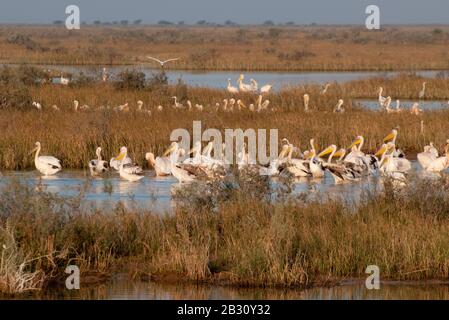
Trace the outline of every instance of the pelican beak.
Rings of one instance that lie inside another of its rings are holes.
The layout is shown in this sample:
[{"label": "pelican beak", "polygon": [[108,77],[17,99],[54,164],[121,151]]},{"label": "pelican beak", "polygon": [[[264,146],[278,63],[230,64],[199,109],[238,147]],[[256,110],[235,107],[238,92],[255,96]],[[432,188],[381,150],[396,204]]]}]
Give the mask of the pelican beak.
[{"label": "pelican beak", "polygon": [[197,147],[195,146],[192,148],[191,148],[187,155],[190,155],[197,151]]},{"label": "pelican beak", "polygon": [[355,146],[360,144],[361,143],[361,139],[358,139],[356,140],[350,145],[348,149],[350,149]]},{"label": "pelican beak", "polygon": [[163,156],[167,156],[176,149],[174,147],[173,145],[171,146],[164,152]]},{"label": "pelican beak", "polygon": [[394,135],[395,134],[391,133],[390,134],[386,136],[383,140],[383,142],[388,142],[393,140],[394,139]]},{"label": "pelican beak", "polygon": [[125,155],[125,153],[120,153],[115,159],[115,160],[120,161],[124,159]]},{"label": "pelican beak", "polygon": [[310,151],[306,156],[306,159],[310,159],[314,157],[315,156],[315,152],[314,151]]},{"label": "pelican beak", "polygon": [[325,156],[329,154],[333,151],[333,148],[331,147],[329,147],[327,148],[321,152],[318,156],[320,158]]},{"label": "pelican beak", "polygon": [[336,157],[337,158],[342,156],[343,154],[343,152],[342,151],[338,151],[334,153],[334,157]]},{"label": "pelican beak", "polygon": [[382,156],[387,150],[387,147],[385,146],[382,147],[376,152],[375,156],[380,157],[378,156]]}]

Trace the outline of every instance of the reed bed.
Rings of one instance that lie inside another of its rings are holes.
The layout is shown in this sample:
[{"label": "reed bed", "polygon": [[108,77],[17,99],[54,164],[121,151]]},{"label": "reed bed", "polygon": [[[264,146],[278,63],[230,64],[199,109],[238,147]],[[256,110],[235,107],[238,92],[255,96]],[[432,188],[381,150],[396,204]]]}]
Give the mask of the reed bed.
[{"label": "reed bed", "polygon": [[[8,227],[10,241],[5,245],[18,247],[22,255],[33,258],[25,270],[30,274],[38,274],[44,285],[64,277],[64,268],[70,264],[79,265],[81,272],[81,285],[87,285],[83,277],[89,274],[110,275],[125,270],[135,277],[157,280],[175,279],[179,281],[206,282],[244,286],[284,286],[301,287],[324,284],[347,278],[365,277],[366,265],[378,265],[383,279],[410,280],[448,279],[449,272],[447,244],[449,240],[448,182],[447,175],[439,180],[415,180],[399,193],[390,188],[387,180],[384,190],[367,192],[354,208],[335,200],[305,203],[302,198],[279,194],[283,201],[269,201],[265,193],[270,191],[263,177],[240,176],[234,178],[235,188],[227,187],[227,197],[213,191],[217,188],[223,190],[221,183],[212,183],[207,186],[191,185],[177,194],[177,200],[187,196],[191,201],[189,205],[179,205],[173,214],[161,216],[150,212],[127,211],[120,205],[111,212],[80,210],[81,198],[63,199],[45,192],[40,187],[13,181],[2,189],[0,207],[1,240],[5,242],[4,231]],[[0,287],[2,293],[12,293],[2,271]],[[2,267],[11,263],[3,246],[0,263]],[[208,198],[207,203],[213,203],[213,210],[203,203]],[[206,187],[211,193],[197,192]],[[248,193],[256,186],[258,191]]]},{"label": "reed bed", "polygon": [[445,69],[449,68],[447,46],[449,39],[449,28],[445,26],[386,26],[382,30],[374,32],[367,30],[363,26],[357,27],[301,26],[291,27],[283,26],[257,27],[249,26],[227,27],[211,27],[173,26],[169,27],[147,26],[122,27],[118,26],[84,26],[77,32],[67,30],[62,26],[12,26],[2,25],[0,29],[0,44],[2,48],[0,63],[25,63],[91,65],[105,64],[111,65],[148,63],[147,54],[164,58],[180,56],[180,60],[169,65],[170,68],[192,70],[218,70],[301,71],[305,70],[328,71]]}]

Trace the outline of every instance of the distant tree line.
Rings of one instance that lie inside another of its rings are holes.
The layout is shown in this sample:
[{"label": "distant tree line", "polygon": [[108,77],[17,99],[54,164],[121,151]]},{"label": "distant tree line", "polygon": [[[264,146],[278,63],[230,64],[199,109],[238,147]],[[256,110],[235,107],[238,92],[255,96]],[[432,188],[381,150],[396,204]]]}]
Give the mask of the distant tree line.
[{"label": "distant tree line", "polygon": [[[157,25],[166,26],[172,26],[176,25],[181,26],[185,25],[208,26],[239,26],[242,25],[231,20],[227,20],[222,24],[206,21],[208,20],[200,20],[192,24],[188,24],[183,21],[174,22],[167,20],[161,20],[157,22]],[[137,19],[132,21],[126,20],[108,21],[94,20],[92,23],[82,22],[83,25],[87,25],[90,24],[95,26],[108,25],[117,25],[126,26],[130,25],[134,26],[138,26],[143,24],[143,19]],[[279,23],[277,24],[271,20],[266,20],[259,25],[266,26],[281,26],[283,25],[288,26],[292,26],[296,25],[294,21],[289,21],[285,23]],[[64,25],[65,22],[61,20],[56,20],[52,22],[55,25]]]}]

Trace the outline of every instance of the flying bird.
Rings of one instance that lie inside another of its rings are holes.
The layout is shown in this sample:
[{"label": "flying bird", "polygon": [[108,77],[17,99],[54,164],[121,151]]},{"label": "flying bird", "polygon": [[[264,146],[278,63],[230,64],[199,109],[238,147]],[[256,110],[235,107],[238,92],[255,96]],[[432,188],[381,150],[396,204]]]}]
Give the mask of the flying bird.
[{"label": "flying bird", "polygon": [[157,62],[161,65],[162,68],[164,68],[164,65],[169,62],[178,60],[180,59],[179,57],[177,58],[168,59],[163,61],[159,59],[149,56],[147,56],[147,58]]}]

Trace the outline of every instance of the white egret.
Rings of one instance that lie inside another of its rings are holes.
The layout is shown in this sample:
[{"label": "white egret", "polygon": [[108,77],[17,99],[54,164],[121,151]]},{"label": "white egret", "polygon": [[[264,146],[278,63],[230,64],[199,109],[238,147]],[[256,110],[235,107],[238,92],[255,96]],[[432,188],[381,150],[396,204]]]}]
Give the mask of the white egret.
[{"label": "white egret", "polygon": [[229,78],[228,80],[227,91],[232,94],[237,94],[239,93],[239,89],[238,88],[231,85],[231,79]]},{"label": "white egret", "polygon": [[164,68],[165,64],[172,61],[176,61],[180,59],[179,57],[177,58],[173,58],[165,60],[161,60],[157,58],[149,56],[147,56],[147,58],[152,60],[158,62],[162,68]]}]

